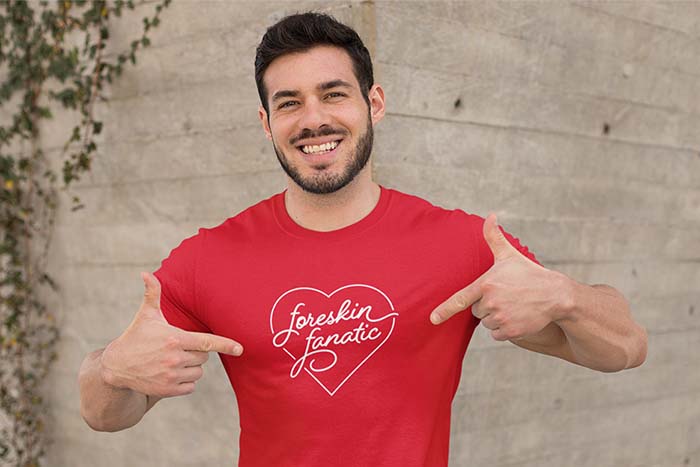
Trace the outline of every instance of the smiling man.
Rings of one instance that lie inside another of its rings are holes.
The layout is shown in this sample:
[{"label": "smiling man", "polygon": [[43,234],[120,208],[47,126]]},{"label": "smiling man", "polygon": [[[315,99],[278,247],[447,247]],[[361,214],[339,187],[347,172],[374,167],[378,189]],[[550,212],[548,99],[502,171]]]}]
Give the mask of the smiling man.
[{"label": "smiling man", "polygon": [[80,371],[81,411],[87,423],[96,430],[115,431],[134,426],[159,399],[192,393],[210,351],[218,352],[236,396],[241,422],[239,466],[446,466],[448,458],[451,404],[460,380],[463,359],[475,328],[482,323],[494,339],[608,373],[642,365],[646,355],[647,332],[633,320],[626,299],[611,286],[583,284],[541,265],[527,248],[497,225],[493,213],[485,219],[460,209],[448,210],[412,195],[377,184],[371,174],[373,130],[385,113],[384,89],[374,82],[370,55],[355,31],[322,13],[290,15],[268,29],[257,50],[255,75],[260,97],[259,120],[288,178],[287,188],[211,228],[202,228],[171,251],[155,274],[142,273],[146,295],[132,323],[116,340],[87,357]]},{"label": "smiling man", "polygon": [[[313,133],[305,127],[298,136],[291,137],[289,145],[290,161],[274,141],[267,116],[272,113],[278,138],[284,138],[284,131],[295,132],[298,125],[300,91],[280,90],[271,99],[272,112],[261,108],[260,113],[268,138],[273,139],[273,147],[285,172],[300,189],[313,194],[327,194],[336,192],[352,181],[363,170],[370,158],[373,139],[373,120],[371,114],[359,105],[363,100],[359,87],[341,79],[335,79],[317,84],[315,89],[320,105],[335,104],[330,107],[337,119],[336,127],[326,126],[316,132],[316,137],[310,137]],[[295,66],[305,69],[301,62],[311,61],[312,70],[324,68],[331,72],[334,65],[346,70],[353,65],[346,54],[338,54],[336,48],[318,45],[312,53],[298,54],[280,58],[267,70],[268,83],[272,83],[284,76],[284,70]],[[305,120],[318,118],[319,114],[315,115],[307,113],[302,115]],[[295,164],[294,159],[300,152],[304,161]],[[354,136],[345,128],[354,128]],[[306,170],[311,172],[305,176],[301,172]],[[312,169],[305,169],[308,164]]]}]

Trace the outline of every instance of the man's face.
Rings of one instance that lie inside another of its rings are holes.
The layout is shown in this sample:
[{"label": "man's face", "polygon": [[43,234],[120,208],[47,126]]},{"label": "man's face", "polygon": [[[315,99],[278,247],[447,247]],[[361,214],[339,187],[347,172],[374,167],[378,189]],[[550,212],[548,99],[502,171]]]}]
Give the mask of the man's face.
[{"label": "man's face", "polygon": [[290,178],[305,191],[317,194],[332,193],[342,188],[354,179],[366,165],[371,155],[373,139],[373,124],[383,116],[383,90],[376,84],[370,92],[371,108],[362,96],[358,82],[353,72],[351,59],[343,49],[330,46],[317,46],[305,52],[287,54],[274,60],[263,75],[268,95],[269,117],[261,106],[259,112],[265,130],[272,142],[280,164]]}]

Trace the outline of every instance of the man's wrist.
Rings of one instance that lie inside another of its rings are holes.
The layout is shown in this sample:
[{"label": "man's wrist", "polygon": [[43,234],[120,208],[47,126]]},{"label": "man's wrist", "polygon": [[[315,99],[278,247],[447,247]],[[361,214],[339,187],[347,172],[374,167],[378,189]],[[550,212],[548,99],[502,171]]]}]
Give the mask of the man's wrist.
[{"label": "man's wrist", "polygon": [[558,324],[564,322],[577,320],[577,310],[579,309],[580,301],[586,292],[581,289],[588,286],[572,279],[564,274],[555,271],[558,275],[558,282],[557,289],[559,298],[552,314],[554,322]]},{"label": "man's wrist", "polygon": [[129,391],[130,389],[125,385],[120,382],[118,375],[104,364],[104,357],[106,352],[108,351],[109,345],[103,350],[98,357],[98,361],[99,375],[101,380],[103,384],[107,386],[111,389],[115,391]]}]

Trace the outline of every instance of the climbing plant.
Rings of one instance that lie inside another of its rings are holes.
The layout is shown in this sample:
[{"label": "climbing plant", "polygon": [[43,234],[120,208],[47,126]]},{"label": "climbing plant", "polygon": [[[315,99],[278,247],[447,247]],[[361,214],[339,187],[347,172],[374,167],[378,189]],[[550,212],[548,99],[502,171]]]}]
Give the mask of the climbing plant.
[{"label": "climbing plant", "polygon": [[[159,16],[172,0],[134,2],[130,0],[97,1],[75,0],[55,1],[0,0],[0,373],[0,465],[27,467],[42,465],[49,440],[44,436],[47,408],[41,394],[42,384],[57,357],[56,344],[60,336],[54,312],[40,299],[42,291],[58,291],[57,283],[46,271],[46,259],[60,194],[89,169],[98,149],[95,138],[102,130],[105,122],[96,120],[93,111],[97,102],[107,100],[102,91],[121,74],[128,62],[136,64],[136,51],[151,44],[147,33],[160,23]],[[143,31],[141,36],[124,45],[122,53],[104,53],[110,38],[110,28],[126,9],[134,10],[136,5],[154,14],[143,18]],[[56,107],[75,113],[79,121],[65,136],[65,144],[57,150],[43,152],[40,137],[41,121],[52,119]],[[84,207],[78,196],[71,195],[71,211]]]}]

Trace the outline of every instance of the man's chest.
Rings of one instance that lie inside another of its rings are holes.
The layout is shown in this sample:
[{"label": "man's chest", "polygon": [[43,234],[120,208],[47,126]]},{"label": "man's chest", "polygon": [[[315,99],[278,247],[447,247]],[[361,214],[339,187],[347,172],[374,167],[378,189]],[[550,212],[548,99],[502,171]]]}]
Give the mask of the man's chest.
[{"label": "man's chest", "polygon": [[245,358],[232,362],[237,372],[272,381],[276,384],[293,384],[301,380],[332,397],[357,381],[381,385],[397,378],[407,377],[406,370],[423,373],[440,370],[434,359],[451,346],[457,356],[470,337],[474,325],[472,316],[465,314],[444,326],[433,326],[429,320],[430,312],[453,293],[474,279],[473,263],[468,252],[456,253],[439,245],[398,240],[384,245],[325,248],[277,248],[271,251],[225,251],[209,264],[200,283],[202,300],[209,327],[214,333],[235,339],[245,347]]}]

